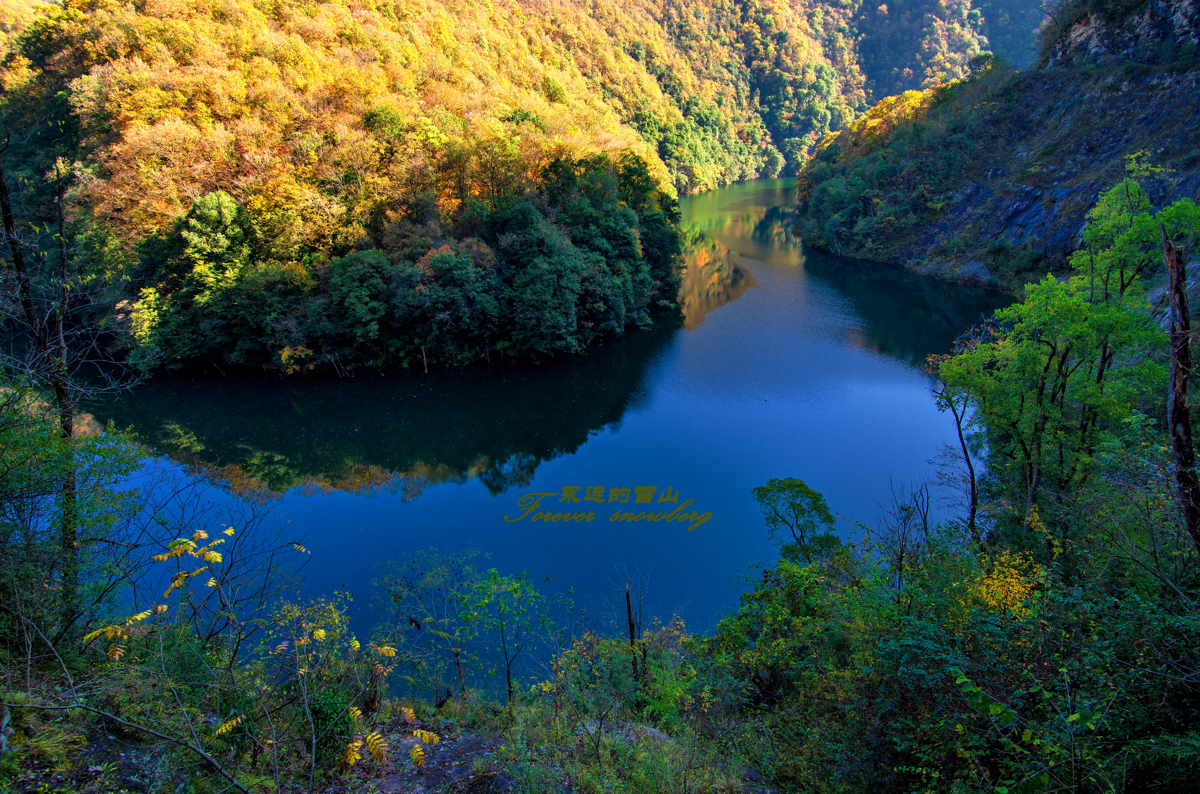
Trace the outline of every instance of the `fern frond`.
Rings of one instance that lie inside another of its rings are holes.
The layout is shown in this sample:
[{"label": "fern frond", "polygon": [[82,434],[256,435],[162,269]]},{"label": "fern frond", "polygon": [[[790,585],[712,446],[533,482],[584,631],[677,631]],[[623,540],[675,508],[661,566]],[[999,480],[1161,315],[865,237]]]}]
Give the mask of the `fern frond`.
[{"label": "fern frond", "polygon": [[413,731],[413,736],[423,743],[432,746],[440,742],[440,738],[437,734],[424,730],[418,729]]},{"label": "fern frond", "polygon": [[414,744],[410,750],[409,756],[418,770],[423,769],[425,764],[425,754],[421,744]]},{"label": "fern frond", "polygon": [[217,728],[214,734],[216,736],[221,736],[231,731],[239,725],[244,720],[244,715],[238,715]]},{"label": "fern frond", "polygon": [[364,736],[366,745],[371,754],[377,761],[382,762],[386,759],[388,746],[381,735],[375,731],[371,731]]}]

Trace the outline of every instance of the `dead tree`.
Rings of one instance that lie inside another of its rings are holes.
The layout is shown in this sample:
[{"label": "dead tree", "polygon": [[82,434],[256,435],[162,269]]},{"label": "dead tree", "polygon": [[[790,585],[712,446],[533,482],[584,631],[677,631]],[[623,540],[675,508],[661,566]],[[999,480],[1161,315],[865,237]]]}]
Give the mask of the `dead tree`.
[{"label": "dead tree", "polygon": [[[62,611],[57,637],[74,632],[79,615],[79,589],[81,550],[74,444],[76,412],[81,401],[134,384],[133,370],[114,366],[99,342],[108,330],[101,321],[80,316],[77,311],[98,303],[113,305],[93,288],[80,289],[80,280],[76,277],[68,227],[67,188],[71,170],[58,160],[46,178],[53,204],[53,244],[46,244],[37,231],[39,224],[19,217],[20,194],[13,195],[3,157],[12,153],[13,139],[8,126],[0,121],[0,217],[5,241],[0,253],[6,253],[11,272],[3,274],[15,294],[0,301],[0,319],[13,323],[21,340],[9,351],[0,351],[0,374],[29,386],[51,402],[65,453],[59,486],[61,510],[57,537],[59,593]],[[44,222],[45,235],[50,236],[51,221]],[[29,145],[29,135],[15,144]]]},{"label": "dead tree", "polygon": [[1170,348],[1170,368],[1167,401],[1167,416],[1176,469],[1177,499],[1184,518],[1187,530],[1196,547],[1200,552],[1200,485],[1195,468],[1195,453],[1193,443],[1189,399],[1189,389],[1192,364],[1190,321],[1187,299],[1186,273],[1179,250],[1171,241],[1164,226],[1162,230],[1164,257],[1169,278],[1170,306],[1169,342]]}]

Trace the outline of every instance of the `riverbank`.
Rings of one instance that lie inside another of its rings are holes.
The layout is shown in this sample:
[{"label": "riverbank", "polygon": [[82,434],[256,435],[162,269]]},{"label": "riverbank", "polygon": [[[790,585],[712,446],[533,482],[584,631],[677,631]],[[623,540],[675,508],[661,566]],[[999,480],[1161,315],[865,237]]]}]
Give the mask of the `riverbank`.
[{"label": "riverbank", "polygon": [[[685,344],[651,366],[656,391],[626,412],[618,433],[601,434],[515,489],[483,500],[499,517],[490,558],[464,549],[462,532],[480,528],[454,502],[472,497],[471,483],[434,487],[407,506],[432,508],[397,521],[401,502],[370,498],[392,520],[360,521],[358,494],[297,495],[294,504],[212,498],[207,486],[160,466],[157,487],[131,487],[139,450],[120,434],[68,437],[37,401],[0,403],[5,505],[0,588],[15,619],[0,637],[0,702],[12,718],[0,772],[29,792],[104,791],[137,757],[142,791],[261,794],[437,789],[594,794],[762,793],[766,785],[821,794],[904,794],[938,781],[950,790],[1055,789],[1093,778],[1104,791],[1192,792],[1197,771],[1188,725],[1200,663],[1195,608],[1200,540],[1179,510],[1172,448],[1156,420],[1164,403],[1166,335],[1150,321],[1126,252],[1146,230],[1193,240],[1200,218],[1191,205],[1136,211],[1120,236],[1092,235],[1069,283],[1046,279],[994,318],[1008,328],[950,356],[931,356],[926,372],[867,348],[849,296],[821,282],[803,258],[770,266],[778,241],[763,234],[767,211],[745,201],[729,203],[712,239],[735,227],[757,230],[741,238],[763,248],[752,289],[689,332],[719,345],[688,351]],[[574,554],[584,561],[583,575],[554,576],[584,590],[606,559],[655,546],[683,572],[673,585],[694,603],[722,588],[704,561],[750,573],[711,624],[683,618],[689,605],[650,597],[636,566],[606,568],[611,601],[597,609],[538,573],[509,574],[536,552],[543,567]],[[721,494],[744,494],[758,520],[718,510],[697,530],[610,521],[596,533],[504,518],[540,499],[566,505],[707,502]],[[941,492],[909,464],[875,517],[838,527],[844,504],[861,510],[882,456],[899,453],[927,461],[938,429],[894,408],[918,402],[947,424],[937,470]],[[404,551],[374,582],[384,610],[365,625],[352,613],[372,563]],[[1097,233],[1142,189],[1133,181],[1101,198]],[[710,395],[691,388],[720,351],[740,368],[711,373]],[[766,374],[781,391],[761,399],[733,399]],[[834,352],[833,367],[787,379],[784,366],[807,366]],[[784,344],[764,363],[760,348],[782,324]],[[601,466],[572,468],[599,448]],[[77,543],[63,547],[62,527],[75,528]],[[76,569],[85,588],[59,586]],[[761,555],[756,566],[735,559],[749,549]],[[822,493],[831,471],[844,491]],[[715,455],[694,444],[709,430]],[[1188,375],[1173,359],[1174,382]]]},{"label": "riverbank", "polygon": [[1153,67],[1129,65],[1125,68],[1044,68],[1014,74],[996,66],[965,82],[886,99],[846,130],[828,138],[802,175],[798,228],[808,244],[845,255],[897,264],[919,273],[961,283],[985,285],[1014,294],[1047,272],[1064,273],[1067,256],[1080,245],[1088,214],[1101,192],[1126,176],[1127,157],[1146,151],[1141,164],[1160,170],[1146,185],[1151,202],[1157,207],[1200,194],[1200,107],[1192,100],[1200,91],[1200,70],[1193,66]]}]

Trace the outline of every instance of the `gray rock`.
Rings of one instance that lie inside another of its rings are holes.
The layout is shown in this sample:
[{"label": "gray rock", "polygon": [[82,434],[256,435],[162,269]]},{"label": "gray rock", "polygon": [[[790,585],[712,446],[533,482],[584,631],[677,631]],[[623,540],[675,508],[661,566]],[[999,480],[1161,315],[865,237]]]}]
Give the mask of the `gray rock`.
[{"label": "gray rock", "polygon": [[962,266],[959,272],[959,278],[964,281],[982,284],[987,282],[992,278],[992,274],[984,263],[978,260],[970,260]]}]

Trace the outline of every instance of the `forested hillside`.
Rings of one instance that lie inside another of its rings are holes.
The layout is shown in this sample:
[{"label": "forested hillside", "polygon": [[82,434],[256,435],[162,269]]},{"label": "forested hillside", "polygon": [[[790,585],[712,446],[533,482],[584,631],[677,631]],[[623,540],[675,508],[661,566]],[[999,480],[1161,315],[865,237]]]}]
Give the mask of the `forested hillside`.
[{"label": "forested hillside", "polygon": [[[655,304],[675,300],[673,201],[679,194],[794,170],[827,133],[847,127],[877,95],[961,77],[986,44],[987,20],[965,0],[869,6],[855,2],[756,0],[444,3],[439,0],[307,2],[123,2],[74,0],[55,7],[6,2],[0,23],[7,46],[0,113],[12,139],[2,161],[13,190],[14,224],[50,269],[66,256],[72,277],[99,291],[85,300],[93,313],[116,306],[107,328],[146,366],[193,360],[271,367],[282,371],[441,363],[574,352],[633,323],[646,323]],[[59,250],[50,229],[60,223],[70,244]],[[1001,14],[993,26],[1014,25]]]},{"label": "forested hillside", "polygon": [[1087,214],[1105,187],[1123,178],[1130,164],[1154,174],[1148,186],[1155,202],[1163,203],[1200,194],[1200,112],[1194,99],[1200,90],[1200,62],[1196,57],[1200,20],[1194,4],[1184,0],[1155,0],[1139,3],[1063,2],[1043,32],[1038,65],[1018,73],[995,61],[981,58],[971,79],[883,100],[847,128],[826,138],[805,170],[801,222],[806,241],[851,256],[900,263],[951,278],[1011,286],[1063,267],[1082,237]]}]

